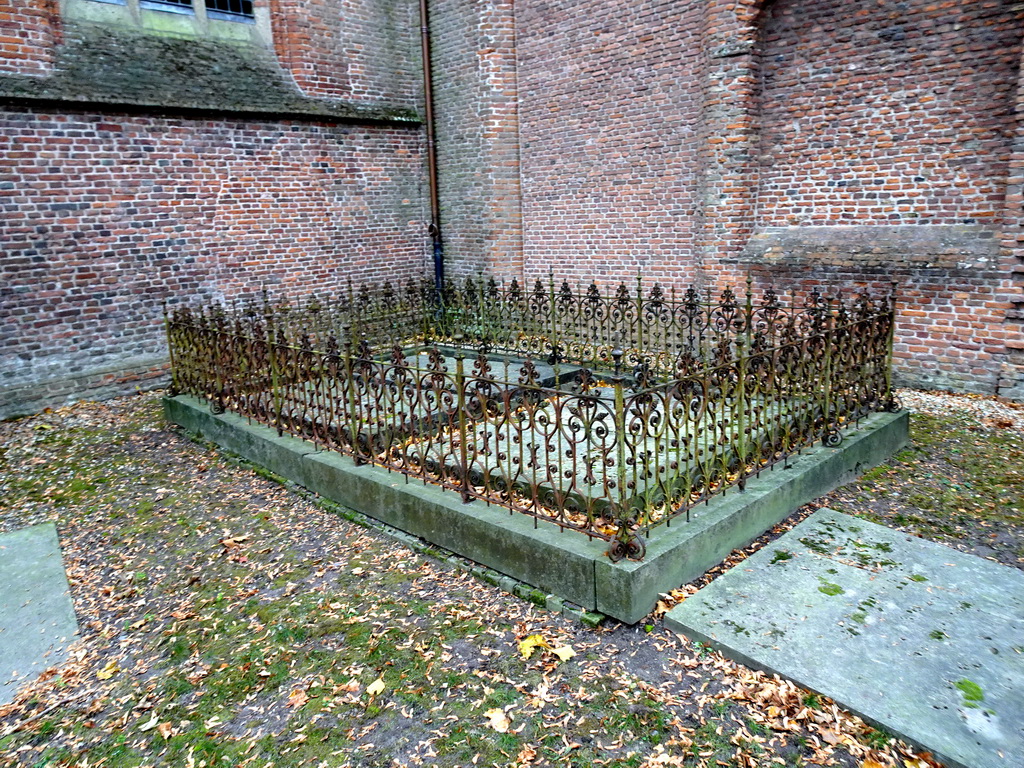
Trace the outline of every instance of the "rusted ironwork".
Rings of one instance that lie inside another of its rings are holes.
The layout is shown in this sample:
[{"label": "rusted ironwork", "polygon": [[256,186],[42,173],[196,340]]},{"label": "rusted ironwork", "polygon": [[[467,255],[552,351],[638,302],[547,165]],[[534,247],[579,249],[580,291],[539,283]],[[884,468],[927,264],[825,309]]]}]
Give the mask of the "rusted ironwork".
[{"label": "rusted ironwork", "polygon": [[167,312],[166,323],[172,362],[172,391],[206,399],[214,411],[229,410],[331,450],[458,492],[464,501],[479,500],[608,541],[610,558],[642,558],[652,530],[689,518],[692,509],[813,444],[838,445],[845,431],[873,411],[897,408],[890,377],[894,302],[892,295],[825,296],[816,292],[786,304],[773,292],[736,294],[728,289],[715,298],[691,289],[678,294],[637,284],[604,291],[594,284],[582,291],[551,279],[529,287],[475,279],[447,288],[439,307],[431,283],[412,283],[401,289],[352,287],[340,296],[311,298],[296,304],[262,295],[232,305],[181,306]]}]

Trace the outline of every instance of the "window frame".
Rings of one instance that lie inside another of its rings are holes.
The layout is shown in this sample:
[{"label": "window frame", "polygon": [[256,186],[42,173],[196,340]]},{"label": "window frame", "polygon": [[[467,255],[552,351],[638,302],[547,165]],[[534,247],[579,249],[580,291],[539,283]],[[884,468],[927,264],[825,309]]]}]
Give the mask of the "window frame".
[{"label": "window frame", "polygon": [[60,0],[63,17],[68,19],[109,24],[153,32],[231,42],[248,42],[273,48],[268,4],[253,0],[253,15],[206,8],[206,0],[191,0],[190,4],[167,2],[159,0]]}]

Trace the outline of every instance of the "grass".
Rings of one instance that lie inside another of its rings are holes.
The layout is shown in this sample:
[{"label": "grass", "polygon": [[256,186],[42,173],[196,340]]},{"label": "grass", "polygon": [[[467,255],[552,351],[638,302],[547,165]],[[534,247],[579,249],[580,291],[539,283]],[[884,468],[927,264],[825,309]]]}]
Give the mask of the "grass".
[{"label": "grass", "polygon": [[[872,731],[812,693],[774,694],[780,683],[728,662],[705,645],[687,643],[665,631],[656,616],[636,627],[588,627],[545,611],[320,508],[276,482],[175,433],[162,422],[153,395],[101,405],[89,404],[0,425],[4,437],[0,465],[0,526],[8,528],[47,518],[58,522],[83,634],[80,657],[0,714],[0,765],[245,766],[391,765],[393,760],[430,765],[645,765],[670,754],[681,765],[802,764],[834,758],[849,766],[872,753]],[[892,514],[945,516],[977,491],[987,506],[978,521],[1019,520],[1019,510],[993,510],[992,505],[1006,505],[1022,464],[1017,443],[957,426],[955,421],[914,423],[914,446],[842,494],[890,502]],[[579,656],[564,663],[545,652],[524,660],[516,643],[534,632],[577,650]],[[791,717],[808,710],[797,731],[771,731],[762,715],[767,694]],[[935,483],[956,495],[935,499],[945,512],[890,501],[928,495]],[[855,746],[828,746],[817,736],[821,729],[843,729]],[[930,470],[933,454],[957,471]],[[508,717],[507,730],[494,727],[494,709]],[[988,447],[976,458],[967,447],[977,442]],[[793,556],[778,550],[776,562]]]},{"label": "grass", "polygon": [[837,510],[860,515],[879,523],[903,528],[918,535],[944,543],[952,543],[1019,568],[1024,561],[1024,441],[1020,432],[1004,428],[982,428],[968,416],[954,412],[944,415],[914,414],[911,423],[911,446],[897,453],[890,461],[867,472],[859,480],[830,495],[825,502]]}]

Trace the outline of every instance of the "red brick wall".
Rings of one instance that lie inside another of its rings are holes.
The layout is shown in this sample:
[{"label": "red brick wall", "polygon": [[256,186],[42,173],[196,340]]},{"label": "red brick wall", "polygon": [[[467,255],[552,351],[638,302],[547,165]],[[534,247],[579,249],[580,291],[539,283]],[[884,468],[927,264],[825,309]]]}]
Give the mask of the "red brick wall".
[{"label": "red brick wall", "polygon": [[59,33],[60,20],[57,10],[57,0],[0,0],[0,73],[35,76],[48,74],[52,68],[54,39]]},{"label": "red brick wall", "polygon": [[[632,280],[636,273],[673,285],[741,282],[748,272],[777,285],[900,283],[899,366],[908,382],[1024,394],[1021,50],[1024,9],[1017,0],[874,0],[864,3],[733,0],[579,0],[431,0],[442,211],[449,274],[544,275],[550,268],[576,282]],[[118,103],[117,87],[132,87],[126,101],[152,109],[202,107],[206,113],[307,114],[308,122],[220,118],[148,117],[102,112],[8,110],[0,192],[11,251],[3,256],[3,342],[17,330],[26,348],[3,347],[7,387],[64,374],[140,370],[159,352],[155,325],[140,331],[127,319],[167,286],[230,293],[243,284],[280,280],[298,288],[322,283],[337,265],[357,279],[422,271],[426,190],[416,112],[420,106],[416,4],[408,0],[269,0],[275,50],[176,39],[52,24],[53,0],[1,6],[0,94]],[[108,87],[91,82],[98,63],[123,76]],[[231,76],[216,84],[204,63],[217,55]],[[324,115],[374,123],[360,128],[315,121]],[[178,61],[192,65],[189,83],[172,83]],[[126,342],[116,346],[99,338],[105,322]],[[111,281],[100,297],[87,290],[95,279]]]},{"label": "red brick wall", "polygon": [[1014,112],[1024,7],[1013,2],[870,2],[854,10],[847,4],[777,0],[767,5],[762,23],[760,187],[757,203],[757,226],[789,225],[922,223],[926,224],[1001,223],[1008,158],[1014,127]]},{"label": "red brick wall", "polygon": [[682,273],[692,274],[698,164],[701,4],[647,0],[625,4],[611,0],[587,0],[583,2],[527,2],[517,6],[520,122],[522,158],[525,271],[531,278],[553,270],[578,282],[633,280],[638,270],[653,279],[674,280]]},{"label": "red brick wall", "polygon": [[1011,322],[1016,288],[1009,275],[1023,251],[1002,234],[1012,223],[1007,206],[1007,179],[1017,127],[1018,82],[1024,7],[1008,1],[968,3],[874,2],[852,14],[824,4],[779,0],[766,4],[759,26],[759,106],[751,122],[761,128],[757,162],[756,235],[746,246],[745,255],[770,253],[766,263],[741,259],[738,267],[753,268],[760,279],[777,283],[855,285],[880,279],[896,281],[901,302],[895,349],[897,369],[902,380],[919,385],[988,392],[1009,390],[1000,375],[1018,331]]},{"label": "red brick wall", "polygon": [[297,86],[308,96],[343,99],[357,103],[370,103],[405,101],[417,104],[421,101],[418,5],[408,0],[273,0],[270,6],[275,47],[280,61],[290,72]]},{"label": "red brick wall", "polygon": [[1005,257],[1005,267],[1008,271],[1008,290],[1011,307],[1007,313],[1003,331],[1007,349],[1007,359],[1000,368],[999,393],[1024,403],[1024,56],[1021,57],[1015,103],[1015,118],[1012,122],[1014,137],[1008,168],[1006,203],[1001,243]]},{"label": "red brick wall", "polygon": [[418,128],[361,127],[323,123],[173,118],[104,113],[53,113],[20,108],[0,113],[0,240],[5,245],[0,265],[0,414],[17,402],[38,403],[157,370],[164,354],[160,305],[165,299],[198,296],[231,296],[263,286],[295,294],[340,289],[348,281],[400,281],[424,273],[421,134]]},{"label": "red brick wall", "polygon": [[515,23],[512,0],[484,0],[470,3],[463,0],[438,0],[430,5],[440,201],[446,275],[456,278],[485,271],[503,275],[520,274],[522,269],[522,223],[520,203],[519,138]]}]

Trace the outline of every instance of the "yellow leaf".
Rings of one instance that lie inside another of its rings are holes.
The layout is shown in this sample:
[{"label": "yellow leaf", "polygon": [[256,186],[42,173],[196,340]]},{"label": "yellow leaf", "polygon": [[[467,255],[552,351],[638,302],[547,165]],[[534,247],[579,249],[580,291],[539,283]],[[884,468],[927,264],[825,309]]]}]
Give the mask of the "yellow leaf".
[{"label": "yellow leaf", "polygon": [[529,659],[537,647],[550,649],[550,646],[541,634],[533,634],[520,641],[518,645],[519,650],[524,659]]},{"label": "yellow leaf", "polygon": [[488,721],[488,725],[497,732],[502,733],[507,733],[512,723],[501,708],[495,708],[487,711],[484,714]]},{"label": "yellow leaf", "polygon": [[110,678],[119,671],[119,668],[116,661],[110,661],[104,668],[96,673],[96,677],[101,680],[106,680]]},{"label": "yellow leaf", "polygon": [[860,768],[884,768],[884,766],[878,762],[872,759],[868,758],[861,762]]},{"label": "yellow leaf", "polygon": [[562,646],[560,647],[551,649],[551,652],[559,658],[563,663],[578,654],[569,646]]},{"label": "yellow leaf", "polygon": [[372,697],[381,694],[385,689],[385,685],[382,678],[379,678],[366,687],[366,693]]}]

